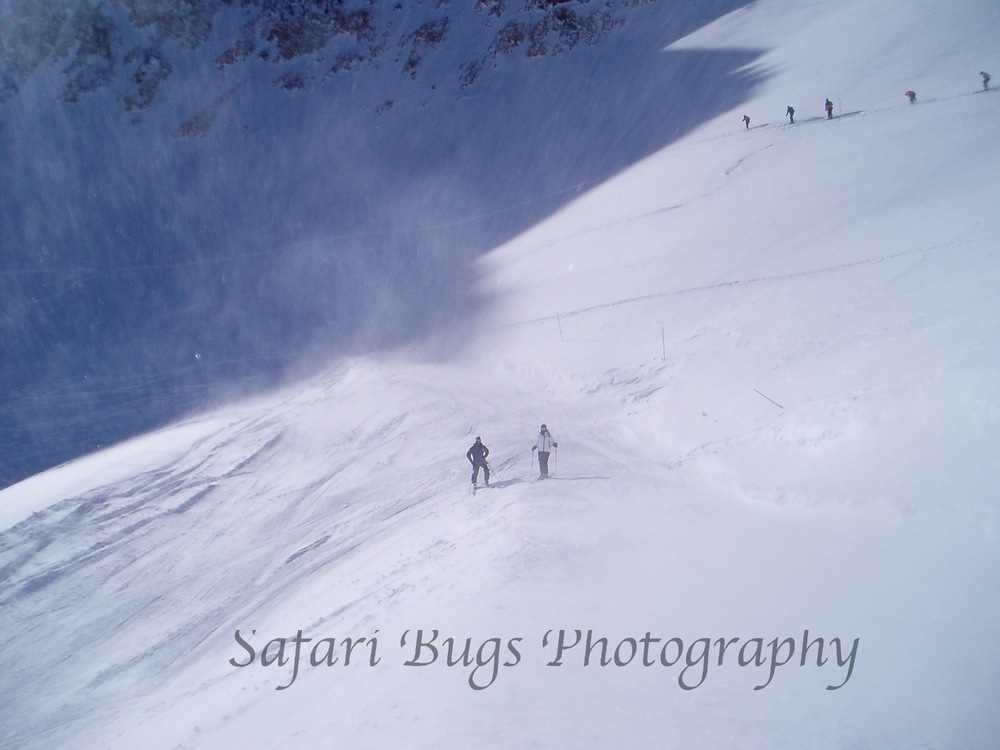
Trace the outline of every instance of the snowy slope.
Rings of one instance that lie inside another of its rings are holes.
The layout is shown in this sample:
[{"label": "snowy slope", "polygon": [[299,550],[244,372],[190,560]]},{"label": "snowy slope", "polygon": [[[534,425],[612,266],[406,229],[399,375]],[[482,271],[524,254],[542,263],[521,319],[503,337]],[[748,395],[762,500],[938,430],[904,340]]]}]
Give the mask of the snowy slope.
[{"label": "snowy slope", "polygon": [[[677,49],[769,47],[758,62],[769,74],[752,99],[615,175],[475,262],[478,314],[465,321],[466,347],[445,359],[417,343],[383,356],[357,356],[270,396],[221,410],[35,477],[0,493],[3,644],[0,659],[10,686],[0,703],[4,747],[377,747],[990,748],[1000,735],[1000,641],[996,438],[1000,434],[997,180],[1000,95],[976,94],[978,70],[994,65],[997,10],[988,3],[761,1],[678,42]],[[477,434],[491,447],[496,487],[470,496],[464,452]],[[559,442],[555,480],[535,483],[530,446],[543,420]],[[311,666],[308,658],[322,638],[334,638],[334,666]],[[560,632],[573,643],[577,630],[597,643],[586,664],[583,643],[558,654]],[[286,664],[262,665],[260,649],[281,637]],[[438,656],[413,644],[436,629]],[[291,663],[298,631],[305,639],[297,673]],[[835,121],[823,120],[822,101],[838,101]],[[456,664],[448,666],[447,637],[457,641]],[[797,107],[796,126],[781,119],[788,103]]]},{"label": "snowy slope", "polygon": [[[323,367],[338,356],[370,353],[418,338],[455,338],[448,324],[474,310],[472,260],[530,226],[570,199],[748,97],[759,76],[735,71],[758,56],[758,50],[657,50],[748,0],[704,0],[694,5],[670,2],[458,3],[347,3],[371,15],[375,40],[339,34],[317,49],[304,13],[323,27],[344,5],[305,1],[171,4],[153,0],[116,0],[99,5],[117,31],[109,36],[90,26],[114,67],[109,83],[64,101],[79,58],[51,56],[9,100],[0,84],[0,224],[0,291],[5,301],[0,336],[6,367],[0,370],[0,486],[207,408]],[[7,48],[58,26],[60,8],[90,6],[76,0],[0,5],[0,80],[9,70]],[[525,24],[523,43],[494,57],[482,57],[510,24]],[[372,54],[355,69],[329,72],[348,42]],[[256,53],[236,64],[218,63],[239,39],[258,45]],[[158,83],[148,105],[130,108],[137,82]],[[614,22],[595,39],[581,19],[608,13]],[[271,47],[298,37],[306,51],[289,59]],[[428,23],[449,30],[436,44],[416,33]],[[471,59],[484,61],[475,86],[461,85]],[[276,25],[246,29],[245,20],[264,14]],[[78,50],[91,63],[104,61],[85,41]],[[144,76],[135,70],[137,50],[150,55]],[[212,30],[200,45],[185,32]],[[548,54],[533,54],[538,38],[547,40]],[[69,42],[40,46],[72,51]],[[7,21],[27,15],[26,28]],[[137,28],[146,16],[161,20]],[[412,51],[421,61],[409,69]]]}]

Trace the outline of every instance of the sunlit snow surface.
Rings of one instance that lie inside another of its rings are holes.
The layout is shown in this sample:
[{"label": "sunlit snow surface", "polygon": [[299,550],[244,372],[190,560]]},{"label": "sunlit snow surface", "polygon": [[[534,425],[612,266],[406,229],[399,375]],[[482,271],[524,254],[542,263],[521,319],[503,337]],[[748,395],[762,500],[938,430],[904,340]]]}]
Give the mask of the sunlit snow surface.
[{"label": "sunlit snow surface", "polygon": [[[461,326],[468,346],[445,362],[415,347],[380,357],[352,357],[311,380],[53,470],[2,492],[2,745],[13,747],[367,747],[990,748],[1000,736],[1000,563],[997,510],[1000,352],[996,294],[1000,278],[1000,94],[977,93],[979,69],[996,67],[997,10],[987,2],[792,3],[766,0],[694,34],[681,45],[774,48],[759,61],[771,77],[754,99],[607,181],[476,263],[483,313]],[[477,434],[490,446],[495,487],[471,495],[465,452]],[[531,447],[543,421],[559,443],[553,480],[536,482]],[[285,639],[285,666],[250,661],[236,631],[257,653],[272,639]],[[335,666],[309,664],[323,638],[334,639]],[[587,664],[583,643],[558,656],[558,634],[596,641]],[[436,629],[438,655],[414,645]],[[299,631],[306,642],[293,675],[294,639]],[[837,104],[832,123],[821,110],[826,96]],[[794,127],[781,120],[788,103],[797,109]],[[449,636],[459,663],[447,666]],[[347,666],[345,638],[357,642]]]}]

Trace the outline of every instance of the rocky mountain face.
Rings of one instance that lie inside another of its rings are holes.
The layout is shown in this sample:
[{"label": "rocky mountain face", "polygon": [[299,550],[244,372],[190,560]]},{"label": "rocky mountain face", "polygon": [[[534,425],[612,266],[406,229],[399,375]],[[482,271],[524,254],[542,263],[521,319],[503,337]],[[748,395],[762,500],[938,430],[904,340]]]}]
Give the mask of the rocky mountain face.
[{"label": "rocky mountain face", "polygon": [[[332,77],[358,75],[363,69],[389,69],[416,80],[436,50],[460,34],[468,58],[452,71],[451,81],[441,81],[467,90],[510,55],[533,57],[560,55],[582,45],[594,45],[625,24],[630,8],[654,0],[477,0],[472,7],[449,0],[421,2],[379,2],[375,0],[102,0],[13,0],[3,6],[0,57],[0,101],[13,97],[39,67],[50,64],[60,70],[62,100],[71,104],[92,91],[112,87],[125,111],[141,110],[150,107],[182,61],[211,59],[220,70],[260,63],[271,65],[274,87],[290,92],[301,91]],[[221,47],[206,57],[204,46]]]}]

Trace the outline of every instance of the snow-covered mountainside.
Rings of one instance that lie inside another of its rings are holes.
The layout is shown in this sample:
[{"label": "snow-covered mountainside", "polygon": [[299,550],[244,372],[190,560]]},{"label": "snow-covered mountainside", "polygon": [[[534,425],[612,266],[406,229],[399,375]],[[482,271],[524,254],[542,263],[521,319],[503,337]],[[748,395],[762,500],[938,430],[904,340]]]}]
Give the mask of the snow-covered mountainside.
[{"label": "snow-covered mountainside", "polygon": [[14,0],[0,4],[0,232],[3,250],[0,394],[0,486],[196,410],[321,367],[337,355],[369,352],[416,338],[450,340],[449,324],[476,309],[471,261],[577,195],[746,97],[755,77],[735,72],[755,51],[657,52],[664,46],[746,1],[485,3],[193,2]]},{"label": "snow-covered mountainside", "polygon": [[[0,745],[21,748],[401,747],[406,748],[993,748],[1000,736],[1000,514],[995,499],[1000,473],[1000,325],[994,300],[1000,277],[1000,95],[983,87],[978,72],[1000,69],[994,37],[1000,10],[986,1],[759,0],[675,36],[648,16],[594,47],[549,59],[552,71],[537,77],[484,76],[450,112],[466,114],[501,168],[476,182],[477,150],[456,133],[418,128],[431,105],[371,112],[374,140],[388,155],[419,151],[392,175],[410,210],[393,201],[375,224],[337,230],[354,242],[405,234],[415,254],[398,278],[388,251],[357,260],[354,299],[387,291],[405,277],[414,304],[397,307],[398,332],[268,393],[207,411],[0,491],[0,665],[10,686],[0,699]],[[699,111],[672,115],[670,133],[654,133],[649,86],[670,81],[697,98]],[[493,486],[472,494],[466,452],[477,435],[489,446]],[[218,149],[220,162],[252,152],[226,146],[223,110],[203,137],[168,140]],[[539,480],[533,444],[543,421],[554,434],[553,479]],[[430,272],[455,260],[446,237],[474,237],[462,269],[437,288]],[[593,113],[594,92],[649,109],[600,108],[601,127],[548,129]],[[293,93],[291,113],[263,112],[257,128],[299,121],[312,99]],[[251,236],[252,216],[215,207],[220,226]],[[270,268],[302,261],[302,277],[319,274],[315,246]],[[434,169],[455,168],[473,193],[449,192],[462,183]],[[389,167],[374,166],[372,187],[388,185]],[[553,99],[569,80],[588,91]],[[336,129],[332,115],[302,129]]]}]

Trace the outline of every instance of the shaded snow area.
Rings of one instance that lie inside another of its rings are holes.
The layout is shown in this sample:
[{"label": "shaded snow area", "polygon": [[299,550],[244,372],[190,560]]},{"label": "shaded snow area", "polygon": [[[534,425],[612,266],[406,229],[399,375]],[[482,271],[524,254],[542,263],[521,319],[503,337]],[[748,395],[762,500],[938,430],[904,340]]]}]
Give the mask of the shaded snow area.
[{"label": "shaded snow area", "polygon": [[[1000,741],[1000,458],[1000,321],[996,299],[1000,278],[1000,93],[980,91],[979,70],[1000,69],[996,37],[1000,13],[991,2],[848,2],[761,0],[708,25],[655,56],[682,50],[764,50],[741,75],[761,77],[753,97],[603,181],[473,262],[470,285],[478,304],[455,326],[463,347],[445,358],[416,341],[378,355],[356,355],[277,392],[199,416],[33,477],[0,493],[1,746],[15,748],[831,748],[994,748]],[[465,453],[478,435],[491,450],[492,486],[472,492]],[[558,444],[542,482],[531,448],[544,421]]]},{"label": "shaded snow area", "polygon": [[[366,32],[356,43],[379,54],[353,69],[328,73],[350,37],[338,33],[343,4],[300,0],[169,4],[156,0],[108,0],[88,16],[78,0],[0,4],[0,201],[0,296],[5,301],[0,328],[0,487],[204,410],[319,371],[339,356],[369,354],[420,339],[451,351],[463,342],[451,327],[477,310],[472,262],[574,198],[749,97],[766,73],[745,68],[760,49],[660,49],[749,0],[619,2],[609,28],[596,39],[573,20],[598,11],[586,0],[557,3],[371,3],[355,0],[378,28],[376,45]],[[459,73],[484,54],[491,38],[529,19],[540,24],[555,14],[577,46],[557,52],[548,33],[481,64],[475,86],[462,86]],[[76,45],[91,62],[114,61],[111,79],[66,101],[66,86],[80,81],[70,42],[49,40],[62,21],[62,33],[97,35]],[[261,49],[245,59],[219,62],[246,33],[260,42],[300,42],[291,58]],[[52,55],[12,96],[4,91],[5,75],[19,72],[17,52]],[[212,29],[201,45],[183,32]],[[262,14],[277,27],[243,26]],[[57,8],[73,6],[83,14],[62,19]],[[551,53],[528,53],[547,38]],[[135,88],[155,83],[148,102]],[[337,37],[313,49],[324,38],[314,24]],[[96,61],[84,53],[100,40]],[[410,69],[407,48],[421,59]]]}]

